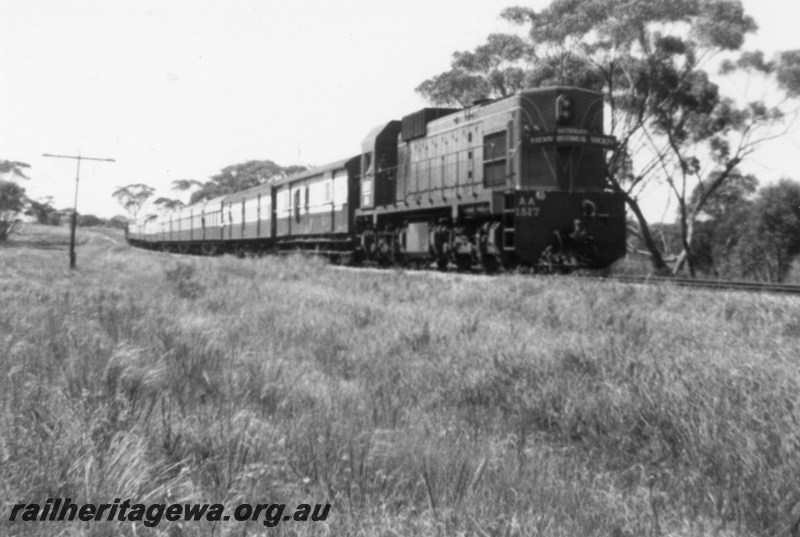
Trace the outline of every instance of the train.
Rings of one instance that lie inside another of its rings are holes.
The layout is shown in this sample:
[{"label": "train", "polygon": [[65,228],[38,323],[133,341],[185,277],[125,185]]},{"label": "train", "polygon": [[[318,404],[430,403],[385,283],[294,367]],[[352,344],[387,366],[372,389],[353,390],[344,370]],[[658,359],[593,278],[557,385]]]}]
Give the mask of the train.
[{"label": "train", "polygon": [[507,98],[477,101],[464,108],[425,108],[375,127],[367,134],[357,155],[239,192],[168,211],[142,215],[129,222],[126,240],[133,246],[190,254],[255,254],[304,250],[355,263],[369,262],[381,265],[423,265],[492,271],[515,266],[562,270],[605,268],[626,254],[625,197],[608,189],[606,153],[615,147],[615,138],[604,133],[604,106],[602,93],[575,87],[558,86],[523,90]]}]

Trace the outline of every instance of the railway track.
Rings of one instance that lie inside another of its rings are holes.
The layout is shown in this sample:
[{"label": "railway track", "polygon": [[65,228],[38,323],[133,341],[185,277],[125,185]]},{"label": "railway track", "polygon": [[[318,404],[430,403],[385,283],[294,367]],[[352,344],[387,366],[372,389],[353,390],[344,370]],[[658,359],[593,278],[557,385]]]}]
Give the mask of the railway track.
[{"label": "railway track", "polygon": [[625,283],[646,284],[667,284],[702,289],[756,292],[775,294],[794,295],[800,295],[800,285],[774,284],[755,282],[732,281],[699,279],[646,276],[590,276],[595,278]]},{"label": "railway track", "polygon": [[[800,285],[737,281],[648,276],[618,275],[611,275],[582,273],[573,277],[634,284],[655,285],[673,285],[700,289],[753,292],[788,295],[800,295]],[[439,271],[432,262],[426,265],[418,265],[414,267],[403,267],[395,266],[394,268],[407,271],[408,273],[435,274],[442,276],[449,274],[465,275],[478,277],[489,276],[484,270],[451,270]],[[384,271],[392,267],[383,267],[376,263],[367,262],[356,265],[340,262],[330,264],[336,269],[351,270]],[[536,275],[535,271],[518,268],[512,269],[511,273]],[[285,255],[290,255],[298,252],[287,251],[279,253]],[[104,236],[114,243],[114,238]],[[311,251],[303,253],[314,255]]]},{"label": "railway track", "polygon": [[[614,275],[606,275],[583,273],[572,277],[633,284],[652,285],[672,285],[700,289],[753,292],[788,295],[800,295],[800,285],[782,284],[772,284],[761,282],[752,282],[683,278],[648,276]],[[409,273],[434,274],[442,276],[453,275],[484,277],[489,275],[482,271],[438,271],[433,264],[427,267],[420,267],[414,270],[408,270]],[[335,268],[375,271],[380,272],[387,269],[376,266],[367,265],[344,267],[339,265]],[[527,271],[518,271],[517,273],[535,275]]]}]

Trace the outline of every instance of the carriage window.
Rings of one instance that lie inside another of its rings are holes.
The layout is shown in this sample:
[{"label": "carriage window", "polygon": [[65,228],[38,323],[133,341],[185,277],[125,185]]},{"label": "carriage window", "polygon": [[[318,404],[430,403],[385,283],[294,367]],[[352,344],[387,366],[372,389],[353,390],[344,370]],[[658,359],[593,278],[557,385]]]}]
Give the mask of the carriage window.
[{"label": "carriage window", "polygon": [[364,171],[364,175],[368,176],[372,174],[373,170],[372,169],[372,153],[364,153],[363,164],[362,168]]},{"label": "carriage window", "polygon": [[484,137],[483,155],[484,159],[484,185],[490,187],[504,185],[506,180],[506,166],[507,154],[506,131],[502,131]]}]

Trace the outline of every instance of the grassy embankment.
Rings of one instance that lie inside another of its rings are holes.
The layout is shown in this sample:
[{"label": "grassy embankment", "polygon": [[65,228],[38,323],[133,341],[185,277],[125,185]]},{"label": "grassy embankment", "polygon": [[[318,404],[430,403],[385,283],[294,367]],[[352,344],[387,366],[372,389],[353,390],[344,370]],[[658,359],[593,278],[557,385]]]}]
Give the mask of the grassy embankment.
[{"label": "grassy embankment", "polygon": [[35,236],[22,246],[0,248],[0,490],[3,533],[23,535],[240,535],[267,531],[260,523],[167,523],[152,529],[104,522],[7,524],[11,503],[70,496],[73,501],[107,503],[119,497],[149,502],[333,503],[326,523],[282,523],[270,531],[286,535],[506,535],[793,535],[800,513],[800,307],[794,298],[642,287],[554,278],[500,277],[491,279],[333,270],[317,259],[191,258],[140,251],[83,231],[77,271],[69,271],[64,241],[49,249],[35,248]]}]

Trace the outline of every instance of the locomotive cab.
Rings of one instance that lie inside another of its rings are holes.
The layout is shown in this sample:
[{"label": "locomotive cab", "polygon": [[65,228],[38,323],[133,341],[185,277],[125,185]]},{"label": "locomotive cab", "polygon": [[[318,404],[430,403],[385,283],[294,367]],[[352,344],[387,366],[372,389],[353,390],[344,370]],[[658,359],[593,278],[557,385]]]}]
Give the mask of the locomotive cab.
[{"label": "locomotive cab", "polygon": [[623,197],[607,190],[605,152],[615,146],[614,137],[603,135],[603,98],[601,93],[570,87],[555,87],[521,92],[520,97],[519,131],[521,136],[517,166],[519,181],[514,194],[506,202],[514,213],[514,246],[518,257],[531,263],[574,264],[599,267],[606,266],[625,254],[625,210]]},{"label": "locomotive cab", "polygon": [[376,206],[393,204],[396,200],[397,160],[397,140],[401,125],[400,121],[392,120],[373,129],[362,143],[360,190],[360,209],[369,209]]},{"label": "locomotive cab", "polygon": [[614,147],[613,137],[603,135],[603,95],[597,92],[568,87],[555,87],[520,93],[519,129],[521,134],[519,157],[519,188],[526,189],[571,191],[590,189],[603,190],[605,186],[605,149]]}]

